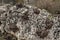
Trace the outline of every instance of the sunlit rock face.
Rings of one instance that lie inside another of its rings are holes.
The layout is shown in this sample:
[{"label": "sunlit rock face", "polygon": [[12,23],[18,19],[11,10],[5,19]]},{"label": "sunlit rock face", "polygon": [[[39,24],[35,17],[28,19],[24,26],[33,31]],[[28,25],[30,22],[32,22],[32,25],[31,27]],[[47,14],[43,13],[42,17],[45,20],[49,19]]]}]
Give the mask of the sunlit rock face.
[{"label": "sunlit rock face", "polygon": [[[7,37],[5,39],[8,40],[10,38],[11,40],[14,40],[14,39],[12,39],[12,37],[10,35],[12,35],[17,38],[15,40],[55,40],[56,39],[56,40],[60,40],[60,37],[59,34],[60,34],[60,25],[59,24],[60,24],[60,21],[59,20],[60,20],[60,17],[59,16],[52,16],[53,15],[46,11],[45,9],[39,9],[40,8],[34,7],[34,6],[30,6],[30,5],[22,5],[22,4],[17,4],[13,6],[12,5],[8,5],[6,6],[4,5],[4,6],[3,5],[1,9],[5,9],[5,11],[4,10],[2,10],[2,12],[0,13],[0,30],[1,30],[1,32],[3,34],[3,37],[5,35],[6,36],[7,35]],[[8,36],[7,34],[9,34]],[[5,7],[4,6],[5,6]],[[8,7],[7,6],[8,6]],[[3,8],[4,7],[4,8]]]}]

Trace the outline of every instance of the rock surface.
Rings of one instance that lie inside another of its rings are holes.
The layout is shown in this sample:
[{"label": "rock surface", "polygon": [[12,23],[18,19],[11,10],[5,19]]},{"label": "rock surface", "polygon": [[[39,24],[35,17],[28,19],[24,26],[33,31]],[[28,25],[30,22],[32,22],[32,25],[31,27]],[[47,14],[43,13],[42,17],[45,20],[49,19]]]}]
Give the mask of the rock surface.
[{"label": "rock surface", "polygon": [[[60,17],[59,16],[52,16],[52,14],[51,14],[44,9],[40,9],[36,7],[34,7],[29,5],[24,5],[22,6],[22,4],[19,4],[17,5],[17,4],[13,6],[13,5],[3,5],[3,6],[0,6],[1,8],[0,8],[0,30],[1,30],[1,32],[3,34],[3,37],[5,35],[6,36],[7,35],[7,37],[5,38],[7,40],[9,39],[9,40],[14,40],[14,38],[13,39],[11,39],[12,37],[9,36],[13,35],[13,37],[16,37],[16,39],[15,40],[60,40],[60,25],[59,24],[60,24]],[[17,7],[19,7],[17,8]],[[1,10],[2,9],[2,10]],[[8,34],[8,35],[7,34]]]}]

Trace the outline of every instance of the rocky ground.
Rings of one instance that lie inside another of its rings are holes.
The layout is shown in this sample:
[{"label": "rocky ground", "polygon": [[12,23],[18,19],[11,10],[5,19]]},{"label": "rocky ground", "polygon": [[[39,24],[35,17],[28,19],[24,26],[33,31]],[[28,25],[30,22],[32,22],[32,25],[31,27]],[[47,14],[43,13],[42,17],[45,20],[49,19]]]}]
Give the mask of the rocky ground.
[{"label": "rocky ground", "polygon": [[45,10],[46,9],[40,9],[36,7],[28,5],[17,4],[15,5],[5,4],[7,5],[0,6],[0,33],[1,35],[0,36],[1,40],[60,40],[60,17],[59,15],[55,16],[57,15],[53,15]]}]

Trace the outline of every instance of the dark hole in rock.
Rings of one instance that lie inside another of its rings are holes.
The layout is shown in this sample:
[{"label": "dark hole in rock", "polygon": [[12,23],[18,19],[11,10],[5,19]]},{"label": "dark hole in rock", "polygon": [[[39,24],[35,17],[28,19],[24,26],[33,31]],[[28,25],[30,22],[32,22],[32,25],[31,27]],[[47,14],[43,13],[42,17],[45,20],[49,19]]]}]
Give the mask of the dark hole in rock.
[{"label": "dark hole in rock", "polygon": [[9,13],[12,13],[12,10],[10,10]]},{"label": "dark hole in rock", "polygon": [[17,9],[20,8],[24,7],[23,6],[23,4],[21,2],[20,4],[16,4]]},{"label": "dark hole in rock", "polygon": [[36,32],[37,34],[40,38],[44,38],[48,36],[48,32],[50,31],[44,30],[40,30]]},{"label": "dark hole in rock", "polygon": [[13,39],[9,36],[5,39],[7,40],[11,40]]},{"label": "dark hole in rock", "polygon": [[7,14],[4,15],[7,16]]},{"label": "dark hole in rock", "polygon": [[10,28],[13,32],[17,32],[18,28]]},{"label": "dark hole in rock", "polygon": [[13,24],[9,24],[9,29],[14,32],[14,33],[18,31],[20,29],[15,25],[17,24],[11,23]]},{"label": "dark hole in rock", "polygon": [[0,26],[2,24],[0,20]]},{"label": "dark hole in rock", "polygon": [[8,4],[7,9],[8,11],[10,6]]},{"label": "dark hole in rock", "polygon": [[5,35],[8,33],[4,30],[5,31],[1,34]]},{"label": "dark hole in rock", "polygon": [[3,13],[7,12],[5,11],[1,12]]},{"label": "dark hole in rock", "polygon": [[28,14],[28,10],[27,13],[26,11],[22,17],[23,20],[29,20]]},{"label": "dark hole in rock", "polygon": [[58,26],[60,29],[60,24]]},{"label": "dark hole in rock", "polygon": [[39,14],[41,12],[37,9],[33,9],[33,10],[35,14]]},{"label": "dark hole in rock", "polygon": [[7,11],[0,11],[0,15],[6,12]]},{"label": "dark hole in rock", "polygon": [[58,39],[59,38],[60,30],[56,29],[53,34],[54,35],[54,39]]},{"label": "dark hole in rock", "polygon": [[23,20],[29,20],[28,16],[22,16]]},{"label": "dark hole in rock", "polygon": [[46,28],[47,29],[51,29],[53,25],[53,21],[48,19],[48,17],[45,23],[46,25],[45,29]]},{"label": "dark hole in rock", "polygon": [[8,33],[7,36],[6,34],[4,38],[7,40],[17,40],[17,37],[13,35]]},{"label": "dark hole in rock", "polygon": [[60,22],[60,14],[58,17],[58,21]]},{"label": "dark hole in rock", "polygon": [[56,11],[57,14],[60,14],[60,11]]}]

